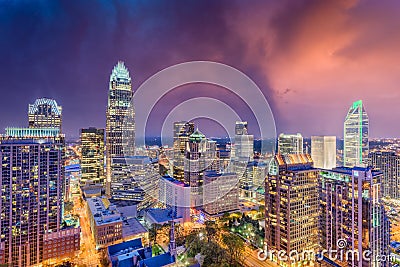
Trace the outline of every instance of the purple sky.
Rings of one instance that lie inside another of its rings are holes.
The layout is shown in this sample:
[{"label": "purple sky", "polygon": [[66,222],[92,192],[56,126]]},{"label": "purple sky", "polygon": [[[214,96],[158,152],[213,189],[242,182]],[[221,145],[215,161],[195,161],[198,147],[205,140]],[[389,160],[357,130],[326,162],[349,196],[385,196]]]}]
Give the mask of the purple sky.
[{"label": "purple sky", "polygon": [[[124,60],[133,77],[134,89],[159,70],[178,63],[194,60],[213,60],[230,65],[244,72],[258,84],[270,104],[274,114],[278,132],[301,132],[305,136],[324,134],[342,136],[343,121],[347,111],[353,101],[363,99],[370,118],[370,132],[372,137],[399,137],[400,91],[400,2],[396,0],[388,1],[365,0],[359,1],[332,0],[296,1],[86,1],[64,0],[28,1],[0,1],[0,86],[2,93],[0,100],[0,128],[27,125],[27,106],[38,97],[52,97],[63,106],[63,128],[68,136],[78,136],[79,128],[93,126],[104,127],[109,75],[117,60]],[[156,118],[164,118],[173,105],[191,97],[208,96],[227,102],[245,119],[252,120],[252,115],[242,102],[220,88],[202,85],[191,85],[178,88],[169,94],[155,111],[155,129],[159,129]],[[209,135],[213,129],[204,129]],[[211,128],[211,124],[204,123],[206,128]]]}]

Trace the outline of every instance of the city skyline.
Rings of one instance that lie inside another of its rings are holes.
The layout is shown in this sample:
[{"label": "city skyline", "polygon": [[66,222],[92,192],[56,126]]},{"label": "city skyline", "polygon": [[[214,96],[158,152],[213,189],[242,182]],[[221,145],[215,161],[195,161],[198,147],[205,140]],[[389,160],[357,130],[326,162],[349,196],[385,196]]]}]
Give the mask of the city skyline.
[{"label": "city skyline", "polygon": [[[1,79],[0,87],[13,89],[6,91],[10,98],[19,101],[0,100],[2,116],[0,128],[11,126],[24,126],[26,103],[32,103],[35,98],[46,97],[55,99],[63,108],[63,132],[69,137],[78,137],[80,128],[92,127],[104,128],[107,99],[107,82],[112,66],[122,59],[133,74],[133,91],[145,80],[159,70],[177,63],[194,60],[210,60],[228,64],[240,69],[258,84],[270,104],[275,117],[278,132],[294,133],[299,132],[308,137],[312,135],[334,135],[342,138],[341,124],[348,105],[361,98],[370,113],[370,137],[398,137],[399,126],[390,124],[392,116],[396,117],[400,112],[396,104],[399,94],[397,89],[399,67],[397,63],[400,56],[397,48],[400,40],[396,31],[399,25],[396,15],[399,7],[398,1],[387,1],[376,3],[372,1],[305,1],[292,6],[288,1],[262,3],[257,1],[252,5],[218,2],[192,3],[181,7],[177,2],[94,4],[97,11],[86,19],[88,3],[73,2],[63,3],[45,1],[30,3],[17,2],[1,2],[1,28],[0,56],[3,60],[3,72],[7,79]],[[155,124],[179,102],[193,97],[210,96],[226,102],[243,115],[242,121],[249,121],[251,134],[254,120],[242,103],[234,97],[226,97],[225,91],[213,86],[196,84],[177,88],[160,101],[161,108],[157,108]],[[211,123],[202,122],[200,127],[207,136],[212,133],[209,128],[215,128],[215,135],[221,135],[221,130]],[[232,19],[234,15],[239,18],[240,24]],[[369,20],[372,15],[376,20]]]}]

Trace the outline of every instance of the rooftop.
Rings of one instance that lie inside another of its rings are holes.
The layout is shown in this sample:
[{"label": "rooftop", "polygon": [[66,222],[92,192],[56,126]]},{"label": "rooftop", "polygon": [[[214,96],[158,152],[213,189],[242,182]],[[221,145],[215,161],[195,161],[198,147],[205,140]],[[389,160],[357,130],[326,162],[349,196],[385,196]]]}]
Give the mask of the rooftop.
[{"label": "rooftop", "polygon": [[110,223],[121,222],[122,222],[121,215],[114,205],[110,205],[107,209],[104,203],[107,199],[96,197],[91,198],[87,199],[87,203],[96,223],[96,225],[102,225]]},{"label": "rooftop", "polygon": [[167,253],[149,258],[142,261],[145,265],[143,266],[152,267],[160,267],[168,265],[172,263],[173,263],[171,255],[168,251]]},{"label": "rooftop", "polygon": [[131,218],[129,219],[125,219],[123,220],[122,229],[122,235],[123,237],[127,237],[140,234],[146,233],[147,231],[143,225],[135,218]]},{"label": "rooftop", "polygon": [[371,173],[373,177],[381,174],[383,172],[376,170],[374,170],[370,167],[355,167],[351,168],[347,167],[338,167],[331,170],[329,170],[333,172],[340,173],[350,175],[354,174],[353,173],[353,171],[364,172],[371,171]]},{"label": "rooftop", "polygon": [[142,248],[143,248],[141,238],[137,238],[139,239],[136,239],[113,245],[112,245],[107,248],[110,255],[111,256],[119,255],[125,253]]},{"label": "rooftop", "polygon": [[[160,224],[171,221],[173,220],[172,215],[172,210],[168,209],[163,209],[153,208],[155,209],[151,209],[147,210],[147,214],[151,216],[156,222],[156,223]],[[181,217],[178,216],[178,218],[174,218],[174,220],[175,220]]]}]

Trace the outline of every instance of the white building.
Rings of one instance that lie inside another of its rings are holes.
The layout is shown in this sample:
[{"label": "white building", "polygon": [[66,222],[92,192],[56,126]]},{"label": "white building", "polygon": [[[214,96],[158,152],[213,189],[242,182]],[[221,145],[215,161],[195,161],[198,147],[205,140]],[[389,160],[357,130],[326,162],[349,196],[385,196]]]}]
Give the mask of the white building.
[{"label": "white building", "polygon": [[281,133],[278,138],[278,153],[283,155],[290,154],[302,154],[304,153],[303,148],[303,138],[301,134],[300,133],[294,134],[287,134]]},{"label": "white building", "polygon": [[210,215],[217,215],[237,210],[238,208],[239,191],[238,188],[238,179],[236,173],[225,173],[221,174],[214,171],[209,171],[205,173],[204,178],[203,199],[204,203],[203,207],[205,212]]},{"label": "white building", "polygon": [[311,136],[311,156],[313,160],[314,164],[314,168],[331,169],[336,168],[336,136]]}]

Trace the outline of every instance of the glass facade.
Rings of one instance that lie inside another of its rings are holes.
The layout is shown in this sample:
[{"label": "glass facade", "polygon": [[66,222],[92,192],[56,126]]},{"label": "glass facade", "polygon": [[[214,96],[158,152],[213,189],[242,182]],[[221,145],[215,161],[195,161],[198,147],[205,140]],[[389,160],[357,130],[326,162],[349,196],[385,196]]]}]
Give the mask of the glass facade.
[{"label": "glass facade", "polygon": [[80,184],[83,185],[88,181],[90,181],[96,184],[100,184],[105,185],[104,160],[104,129],[89,128],[87,129],[81,129],[80,137],[81,139],[81,148],[82,152],[80,164],[81,164],[81,179]]},{"label": "glass facade", "polygon": [[347,115],[344,124],[344,167],[365,166],[368,161],[369,143],[368,139],[369,129],[369,120],[363,104],[361,100],[354,102]]},{"label": "glass facade", "polygon": [[135,124],[134,119],[134,110],[131,106],[131,102],[133,95],[130,73],[123,62],[119,61],[112,71],[110,78],[107,110],[106,119],[106,173],[107,181],[106,192],[108,195],[112,195],[111,188],[111,183],[113,182],[112,171],[113,167],[112,158],[134,155]]},{"label": "glass facade", "polygon": [[43,259],[43,248],[44,236],[49,233],[59,231],[62,219],[64,184],[64,168],[63,164],[64,152],[64,138],[60,136],[55,138],[39,139],[29,139],[5,137],[0,140],[0,158],[1,162],[0,169],[0,241],[3,245],[5,262],[12,266],[28,266],[40,263]]},{"label": "glass facade", "polygon": [[288,154],[302,154],[303,152],[303,138],[301,134],[300,133],[294,134],[287,134],[281,133],[278,138],[278,152],[283,155]]},{"label": "glass facade", "polygon": [[62,117],[62,107],[58,105],[54,99],[42,98],[38,98],[34,103],[28,106],[28,112],[29,128],[59,128],[61,133]]}]

